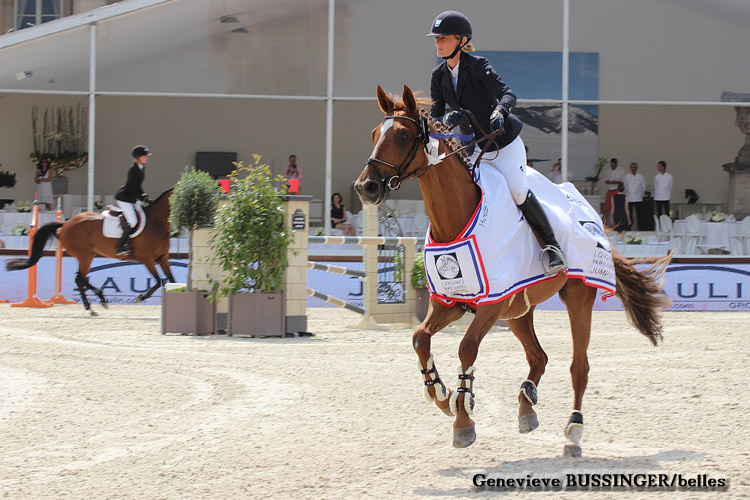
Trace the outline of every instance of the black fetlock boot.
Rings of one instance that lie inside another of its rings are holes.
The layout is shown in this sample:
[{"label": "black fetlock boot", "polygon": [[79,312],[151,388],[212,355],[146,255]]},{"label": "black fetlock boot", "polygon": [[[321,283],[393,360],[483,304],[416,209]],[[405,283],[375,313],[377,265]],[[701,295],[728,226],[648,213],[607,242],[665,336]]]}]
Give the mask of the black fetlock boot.
[{"label": "black fetlock boot", "polygon": [[118,243],[116,250],[116,255],[125,255],[129,254],[129,244],[128,246],[129,237],[133,230],[124,218],[125,217],[121,217],[120,222],[123,232]]},{"label": "black fetlock boot", "polygon": [[551,276],[567,269],[567,263],[559,244],[556,239],[547,217],[542,207],[533,193],[529,190],[526,200],[519,207],[535,235],[542,245],[542,250],[540,256],[541,259],[545,253],[548,255],[548,265],[545,271],[545,276]]}]

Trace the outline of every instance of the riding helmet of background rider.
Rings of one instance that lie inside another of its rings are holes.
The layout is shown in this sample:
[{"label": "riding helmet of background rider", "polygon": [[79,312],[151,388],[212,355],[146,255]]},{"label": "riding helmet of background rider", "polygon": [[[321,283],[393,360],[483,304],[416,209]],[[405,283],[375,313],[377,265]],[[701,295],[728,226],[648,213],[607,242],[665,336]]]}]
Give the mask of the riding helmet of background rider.
[{"label": "riding helmet of background rider", "polygon": [[[456,11],[444,11],[434,19],[428,37],[436,37],[435,44],[438,56],[445,60],[433,69],[431,79],[431,98],[433,103],[429,114],[451,128],[458,126],[462,135],[472,136],[476,141],[492,130],[503,130],[487,147],[487,151],[503,150],[503,154],[485,155],[481,162],[494,168],[505,177],[511,196],[542,245],[542,254],[549,256],[545,274],[549,276],[559,273],[567,267],[566,261],[542,206],[528,186],[525,170],[526,166],[526,155],[523,143],[519,136],[523,123],[511,113],[516,103],[516,96],[500,77],[486,58],[469,54],[475,49],[471,44],[473,33],[471,23],[465,15]],[[471,111],[480,130],[474,130],[465,110]],[[475,160],[486,143],[480,141],[471,159]],[[455,44],[455,48],[450,53],[446,54]],[[457,41],[450,40],[453,35]]]}]

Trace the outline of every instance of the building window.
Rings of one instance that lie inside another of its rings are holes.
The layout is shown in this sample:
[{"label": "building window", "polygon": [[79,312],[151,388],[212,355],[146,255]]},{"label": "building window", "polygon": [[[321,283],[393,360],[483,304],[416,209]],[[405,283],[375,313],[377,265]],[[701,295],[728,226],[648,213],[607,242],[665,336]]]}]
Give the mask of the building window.
[{"label": "building window", "polygon": [[26,28],[44,23],[62,17],[62,8],[63,0],[15,0],[15,26],[16,30]]}]

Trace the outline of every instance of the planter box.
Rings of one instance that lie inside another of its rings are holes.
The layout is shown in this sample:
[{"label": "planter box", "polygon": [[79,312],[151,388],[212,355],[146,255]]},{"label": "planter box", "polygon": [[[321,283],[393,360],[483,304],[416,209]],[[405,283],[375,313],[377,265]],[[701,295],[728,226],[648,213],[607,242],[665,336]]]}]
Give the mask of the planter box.
[{"label": "planter box", "polygon": [[216,311],[215,303],[211,301],[209,293],[196,291],[190,292],[167,291],[162,287],[162,296],[161,333],[190,333],[199,335],[204,334],[215,334],[215,325]]},{"label": "planter box", "polygon": [[428,311],[430,293],[428,289],[415,289],[416,301],[417,299],[416,308],[416,316],[420,321],[424,321]]},{"label": "planter box", "polygon": [[285,337],[285,299],[284,292],[256,292],[254,293],[241,293],[230,295],[229,300],[227,320],[227,332],[229,336],[237,335],[257,337],[266,336]]}]

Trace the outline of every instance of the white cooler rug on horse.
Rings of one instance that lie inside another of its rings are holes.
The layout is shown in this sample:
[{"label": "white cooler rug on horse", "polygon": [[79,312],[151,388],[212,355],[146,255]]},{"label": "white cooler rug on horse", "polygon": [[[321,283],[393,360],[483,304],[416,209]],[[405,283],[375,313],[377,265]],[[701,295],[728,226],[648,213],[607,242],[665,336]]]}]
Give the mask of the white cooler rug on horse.
[{"label": "white cooler rug on horse", "polygon": [[[480,204],[460,236],[451,243],[436,243],[431,240],[428,227],[425,245],[424,260],[431,297],[449,306],[459,302],[467,302],[478,305],[495,303],[506,299],[528,287],[552,277],[546,277],[539,256],[541,248],[529,225],[512,199],[504,177],[493,167],[483,164],[478,168],[479,178],[477,183],[483,191]],[[616,281],[610,246],[599,215],[571,183],[556,185],[532,168],[527,168],[528,185],[543,206],[568,262],[567,277],[584,279],[587,285],[604,290],[603,301],[615,293]]]}]

